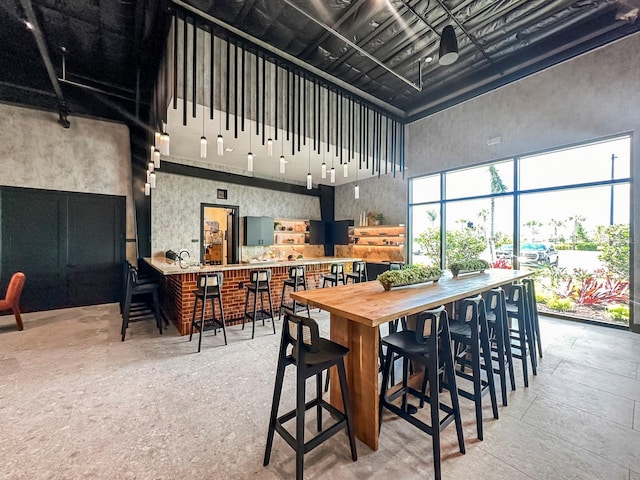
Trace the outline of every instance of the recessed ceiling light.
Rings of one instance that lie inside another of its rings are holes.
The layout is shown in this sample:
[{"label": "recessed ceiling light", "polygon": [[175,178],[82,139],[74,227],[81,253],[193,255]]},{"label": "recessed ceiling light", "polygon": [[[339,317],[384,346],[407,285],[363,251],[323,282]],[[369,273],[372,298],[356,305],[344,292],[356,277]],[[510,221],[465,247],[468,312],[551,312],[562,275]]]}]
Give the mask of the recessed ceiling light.
[{"label": "recessed ceiling light", "polygon": [[227,147],[223,150],[226,152],[233,152],[234,150],[233,148]]},{"label": "recessed ceiling light", "polygon": [[431,63],[433,61],[433,57],[429,56],[428,55],[425,59],[425,63]]}]

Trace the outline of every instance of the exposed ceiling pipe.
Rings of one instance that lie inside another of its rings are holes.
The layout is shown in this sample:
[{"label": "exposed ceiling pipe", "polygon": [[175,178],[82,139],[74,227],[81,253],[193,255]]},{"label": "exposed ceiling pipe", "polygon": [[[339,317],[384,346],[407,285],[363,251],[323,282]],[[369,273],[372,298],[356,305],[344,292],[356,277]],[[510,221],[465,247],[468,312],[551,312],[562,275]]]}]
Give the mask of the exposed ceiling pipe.
[{"label": "exposed ceiling pipe", "polygon": [[382,100],[375,96],[357,88],[351,84],[325,72],[325,71],[311,65],[290,54],[287,53],[219,19],[180,0],[171,0],[172,3],[212,23],[241,38],[247,40],[260,48],[273,53],[291,64],[296,65],[304,69],[320,78],[322,78],[343,89],[354,94],[372,104],[378,106],[388,112],[400,118],[404,117],[404,111]]},{"label": "exposed ceiling pipe", "polygon": [[421,91],[421,86],[409,80],[396,72],[365,50],[335,30],[302,9],[290,0],[284,0],[282,1],[291,7],[307,18],[328,31],[367,58],[375,63],[411,87],[418,91]]},{"label": "exposed ceiling pipe", "polygon": [[20,0],[26,16],[26,20],[31,25],[26,25],[32,32],[34,36],[42,59],[56,96],[58,100],[58,109],[59,117],[58,122],[65,128],[70,128],[70,123],[67,117],[69,113],[68,107],[61,88],[43,36],[32,6],[31,0]]}]

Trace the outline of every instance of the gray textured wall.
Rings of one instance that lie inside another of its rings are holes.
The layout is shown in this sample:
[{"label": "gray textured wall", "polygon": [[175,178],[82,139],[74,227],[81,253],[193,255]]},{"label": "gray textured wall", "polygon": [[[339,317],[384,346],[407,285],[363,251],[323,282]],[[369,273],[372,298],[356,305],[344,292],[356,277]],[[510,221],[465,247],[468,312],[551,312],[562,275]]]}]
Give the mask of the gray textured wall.
[{"label": "gray textured wall", "polygon": [[384,215],[383,224],[395,224],[406,223],[407,207],[407,180],[402,180],[402,175],[397,175],[395,179],[392,175],[384,175],[379,178],[376,177],[358,181],[360,188],[360,197],[357,201],[354,196],[354,183],[339,186],[335,188],[335,220],[354,220],[356,225],[360,215],[364,212],[375,211]]},{"label": "gray textured wall", "polygon": [[[589,53],[409,125],[407,129],[407,164],[412,175],[424,174],[540,150],[557,147],[623,132],[640,130],[640,90],[637,85],[640,78],[640,35],[636,34],[608,46]],[[640,138],[633,135],[632,172],[634,183],[640,172]],[[640,249],[636,241],[633,246],[634,254],[634,277],[640,272]],[[637,207],[640,203],[640,190],[633,188],[632,217],[636,218]],[[496,136],[502,137],[502,144],[487,146],[486,139]],[[635,301],[634,308],[636,327],[640,327],[640,308]],[[633,232],[635,239],[640,238],[640,224],[635,222]],[[636,282],[632,296],[637,299],[640,292],[640,282]]]},{"label": "gray textured wall", "polygon": [[[200,251],[200,213],[201,203],[232,205],[238,205],[240,216],[268,216],[280,218],[305,219],[320,220],[320,198],[310,196],[274,191],[234,184],[230,184],[209,180],[164,173],[160,169],[157,174],[157,187],[152,193],[152,255],[162,254],[169,249],[176,251],[184,248],[190,251],[191,256],[197,258]],[[228,189],[228,200],[218,200],[217,197],[217,188]],[[198,242],[191,241],[196,238]]]},{"label": "gray textured wall", "polygon": [[[71,127],[65,130],[57,122],[58,116],[53,113],[18,107],[0,103],[0,156],[2,167],[0,177],[0,185],[78,192],[127,196],[127,238],[135,237],[132,191],[129,129],[123,124],[78,117],[70,117]],[[127,244],[127,258],[135,260],[135,243]]]}]

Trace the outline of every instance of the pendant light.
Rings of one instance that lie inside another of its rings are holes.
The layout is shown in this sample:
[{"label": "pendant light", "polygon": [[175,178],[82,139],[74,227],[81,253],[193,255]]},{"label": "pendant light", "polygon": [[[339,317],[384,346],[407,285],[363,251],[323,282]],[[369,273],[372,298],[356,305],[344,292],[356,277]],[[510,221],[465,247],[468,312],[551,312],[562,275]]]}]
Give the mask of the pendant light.
[{"label": "pendant light", "polygon": [[332,165],[330,171],[330,181],[331,183],[335,183],[335,175],[334,160],[332,156]]},{"label": "pendant light", "polygon": [[306,189],[311,190],[312,188],[312,177],[310,165],[311,161],[311,146],[309,143],[308,169]]},{"label": "pendant light", "polygon": [[247,155],[247,169],[249,172],[253,172],[253,164],[254,156],[252,152],[252,138],[251,129],[249,129],[250,145],[249,152]]},{"label": "pendant light", "polygon": [[147,181],[144,186],[144,190],[145,196],[150,196],[151,187],[149,183]]},{"label": "pendant light", "polygon": [[272,157],[273,155],[273,142],[272,138],[268,138],[267,141],[267,155],[268,157]]},{"label": "pendant light", "polygon": [[154,148],[153,157],[153,161],[155,169],[156,168],[160,168],[160,151],[158,148]]},{"label": "pendant light", "polygon": [[154,132],[154,146],[155,148],[159,148],[160,144],[160,140],[161,134],[160,132]]},{"label": "pendant light", "polygon": [[165,155],[169,155],[170,153],[170,137],[168,133],[166,131],[166,127],[163,121],[163,131],[160,136],[160,148],[161,154]]},{"label": "pendant light", "polygon": [[154,162],[153,161],[149,161],[148,164],[148,170],[149,172],[153,172],[155,168]]},{"label": "pendant light", "polygon": [[150,188],[156,188],[156,176],[155,172],[150,172],[149,176],[149,180]]},{"label": "pendant light", "polygon": [[345,178],[348,177],[348,163],[344,163],[343,166],[343,175]]},{"label": "pendant light", "polygon": [[[224,150],[224,141],[223,137],[221,133],[222,129],[222,113],[221,109],[222,99],[222,81],[219,82],[220,90],[220,100],[219,123],[219,133],[217,137],[217,156],[223,156]],[[210,107],[213,108],[213,105]]]},{"label": "pendant light", "polygon": [[[202,88],[202,104],[203,102],[202,109],[202,135],[200,141],[200,158],[207,158],[207,139],[205,135],[205,83],[203,77]],[[205,61],[205,57],[204,46],[202,52],[202,62],[204,66]],[[194,103],[196,100],[194,97]],[[204,72],[203,75],[204,78]]]},{"label": "pendant light", "polygon": [[323,162],[321,166],[321,175],[323,179],[326,179],[327,171],[327,166],[325,161],[325,157],[324,150],[323,151]]},{"label": "pendant light", "polygon": [[450,25],[446,25],[443,30],[440,41],[439,50],[439,64],[445,66],[453,64],[459,58],[458,48],[458,44],[454,28]]},{"label": "pendant light", "polygon": [[356,172],[355,174],[356,178],[356,182],[354,188],[354,197],[357,201],[358,200],[360,196],[359,187],[358,182],[357,184],[358,178],[358,169],[357,167],[355,168]]},{"label": "pendant light", "polygon": [[279,168],[280,174],[284,174],[286,169],[286,161],[284,155],[284,135],[282,135],[281,154],[279,161]]}]

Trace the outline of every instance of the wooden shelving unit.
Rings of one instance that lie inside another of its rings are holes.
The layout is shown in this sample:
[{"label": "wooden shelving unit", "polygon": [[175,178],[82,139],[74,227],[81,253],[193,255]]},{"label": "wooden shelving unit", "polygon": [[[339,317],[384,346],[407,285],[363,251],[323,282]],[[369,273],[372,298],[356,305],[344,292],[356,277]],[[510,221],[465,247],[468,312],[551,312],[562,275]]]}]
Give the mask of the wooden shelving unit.
[{"label": "wooden shelving unit", "polygon": [[309,220],[285,219],[274,219],[274,245],[303,245],[309,243]]}]

